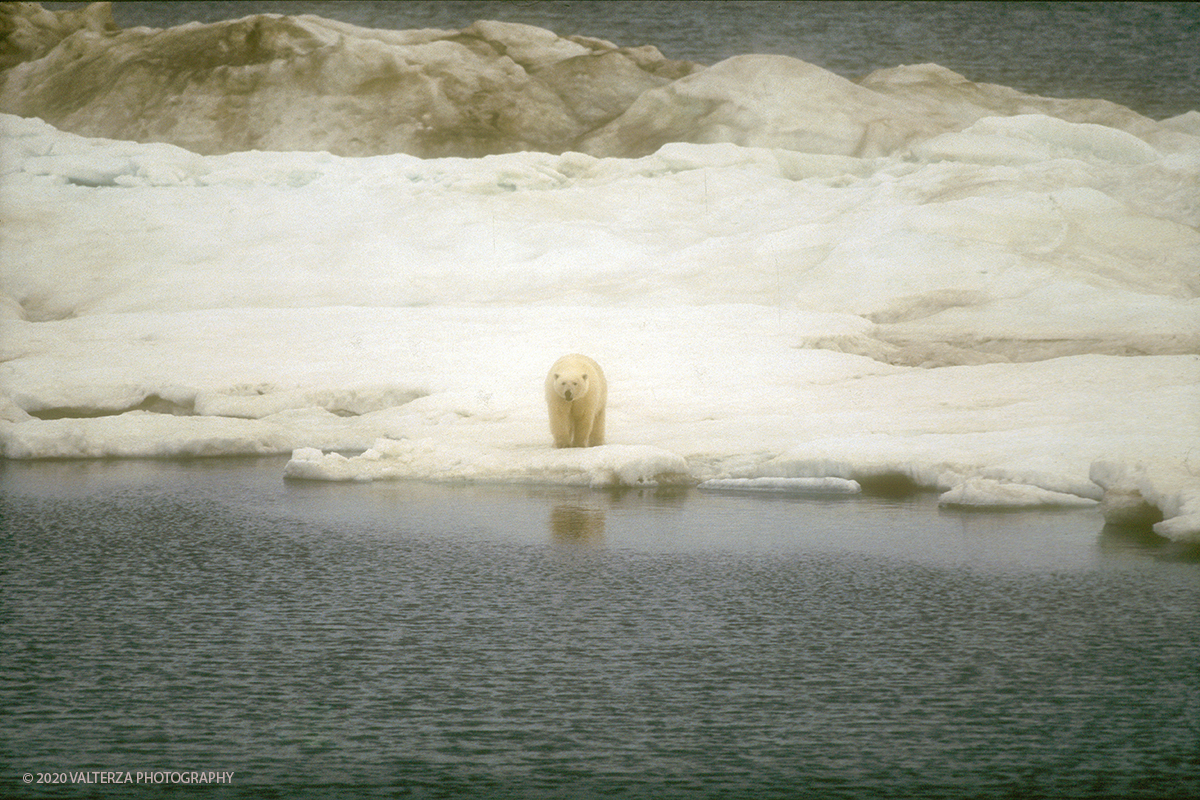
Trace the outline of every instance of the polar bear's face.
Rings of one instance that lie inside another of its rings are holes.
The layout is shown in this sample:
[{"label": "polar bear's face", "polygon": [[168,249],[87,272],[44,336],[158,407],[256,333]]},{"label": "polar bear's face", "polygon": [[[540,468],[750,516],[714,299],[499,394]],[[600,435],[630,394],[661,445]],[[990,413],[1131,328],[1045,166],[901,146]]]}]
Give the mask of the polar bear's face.
[{"label": "polar bear's face", "polygon": [[555,392],[566,401],[571,401],[586,395],[590,386],[588,373],[584,371],[560,371],[553,374],[554,388]]}]

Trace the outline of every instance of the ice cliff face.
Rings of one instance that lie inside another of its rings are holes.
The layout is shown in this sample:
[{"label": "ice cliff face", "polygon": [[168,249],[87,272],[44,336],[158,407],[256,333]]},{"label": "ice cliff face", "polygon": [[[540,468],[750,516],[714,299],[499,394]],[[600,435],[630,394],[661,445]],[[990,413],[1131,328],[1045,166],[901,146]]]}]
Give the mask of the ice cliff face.
[{"label": "ice cliff face", "polygon": [[204,155],[251,150],[327,151],[344,157],[404,153],[422,157],[477,156],[527,150],[557,153],[574,150],[600,157],[646,156],[668,142],[727,143],[831,155],[874,157],[896,153],[939,134],[961,130],[984,117],[1037,114],[1118,128],[1163,148],[1178,134],[1125,108],[1104,101],[1046,99],[998,86],[975,84],[942,66],[922,65],[878,71],[856,83],[805,62],[782,56],[739,56],[710,67],[667,59],[653,46],[630,48],[583,36],[561,37],[541,27],[482,21],[462,30],[370,30],[313,16],[260,15],[206,25],[192,24],[166,29],[117,29],[108,3],[95,3],[81,11],[49,12],[34,3],[0,3],[0,112],[42,119],[63,130],[87,136],[174,144]]}]

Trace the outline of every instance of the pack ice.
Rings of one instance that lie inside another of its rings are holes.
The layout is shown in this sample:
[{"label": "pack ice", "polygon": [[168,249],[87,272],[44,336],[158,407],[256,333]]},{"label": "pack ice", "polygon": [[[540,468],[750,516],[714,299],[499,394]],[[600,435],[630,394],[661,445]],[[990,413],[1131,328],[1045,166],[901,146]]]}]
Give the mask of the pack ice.
[{"label": "pack ice", "polygon": [[[288,477],[333,480],[416,479],[613,485],[696,484],[717,491],[850,492],[899,483],[941,492],[943,504],[974,508],[1097,505],[1112,523],[1144,524],[1181,543],[1200,539],[1200,113],[1158,122],[1101,100],[1055,100],[973,83],[934,64],[894,68],[854,83],[792,58],[745,55],[708,67],[665,60],[656,51],[487,21],[462,31],[370,31],[314,17],[259,16],[218,24],[118,31],[100,6],[56,14],[17,3],[0,90],[0,453],[7,459],[289,454]],[[564,352],[586,352],[602,364],[609,380],[608,445],[573,452],[552,449],[541,392],[545,369]]]}]

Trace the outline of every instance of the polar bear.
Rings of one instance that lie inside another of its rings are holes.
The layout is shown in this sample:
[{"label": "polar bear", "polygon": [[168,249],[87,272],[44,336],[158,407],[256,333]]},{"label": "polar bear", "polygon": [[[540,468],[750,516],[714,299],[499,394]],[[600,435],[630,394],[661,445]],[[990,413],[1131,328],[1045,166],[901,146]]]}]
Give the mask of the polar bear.
[{"label": "polar bear", "polygon": [[549,412],[550,426],[556,447],[588,447],[604,444],[607,390],[606,379],[599,365],[589,357],[573,353],[556,360],[545,380],[545,393]]}]

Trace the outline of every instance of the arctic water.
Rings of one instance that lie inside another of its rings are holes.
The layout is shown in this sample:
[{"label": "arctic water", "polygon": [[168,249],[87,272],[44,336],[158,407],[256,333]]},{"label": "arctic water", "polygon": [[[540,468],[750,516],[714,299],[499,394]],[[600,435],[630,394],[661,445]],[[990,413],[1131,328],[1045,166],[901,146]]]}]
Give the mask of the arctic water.
[{"label": "arctic water", "polygon": [[673,489],[601,492],[563,487],[466,487],[407,482],[340,484],[282,481],[280,459],[2,463],[6,792],[21,791],[18,775],[89,770],[234,772],[224,796],[735,797],[1194,797],[1200,789],[1200,689],[1193,678],[1200,659],[1200,569],[1163,558],[1161,548],[1103,526],[1095,509],[991,514],[939,510],[932,499],[752,497]]}]

